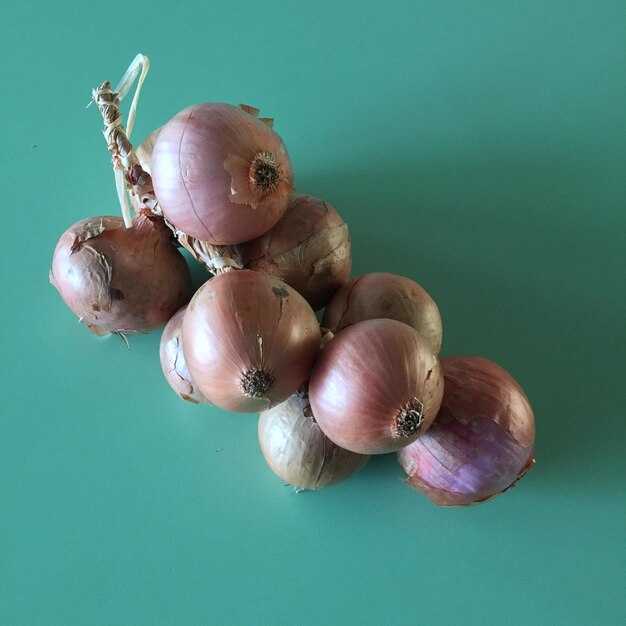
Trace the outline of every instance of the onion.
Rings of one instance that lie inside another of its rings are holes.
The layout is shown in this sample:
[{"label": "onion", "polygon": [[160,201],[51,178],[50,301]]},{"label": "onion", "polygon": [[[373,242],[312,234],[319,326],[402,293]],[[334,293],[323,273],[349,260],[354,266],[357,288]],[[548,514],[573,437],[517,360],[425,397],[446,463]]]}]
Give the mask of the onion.
[{"label": "onion", "polygon": [[226,104],[214,103],[191,106],[179,113],[161,129],[152,154],[151,166],[154,188],[162,213],[177,229],[192,237],[217,245],[225,245],[241,243],[262,235],[278,221],[286,209],[293,186],[293,176],[287,151],[280,137],[265,123],[244,109]]},{"label": "onion", "polygon": [[169,231],[161,219],[141,213],[134,218],[131,228],[125,228],[122,218],[110,216],[88,218],[73,225],[61,237],[54,252],[50,280],[68,306],[92,332],[98,334],[144,332],[163,326],[176,311],[189,300],[191,293],[191,277],[184,259],[171,242]]},{"label": "onion", "polygon": [[233,253],[243,267],[277,276],[299,292],[315,310],[323,307],[337,290],[348,281],[351,265],[351,252],[348,228],[335,209],[326,202],[310,196],[294,194],[284,214],[274,227],[257,239],[234,247]]},{"label": "onion", "polygon": [[308,396],[304,393],[298,393],[289,397],[285,402],[261,413],[258,425],[259,442],[265,459],[272,471],[285,481],[300,489],[318,489],[342,482],[361,469],[368,461],[369,457],[344,450],[329,440],[323,433],[317,424],[310,407]]},{"label": "onion", "polygon": [[174,391],[185,400],[195,403],[208,402],[197,388],[187,367],[182,347],[182,324],[185,312],[187,307],[183,307],[171,318],[165,327],[161,339],[159,352],[161,365],[165,378]]},{"label": "onion", "polygon": [[363,454],[376,454],[394,451],[412,442],[429,427],[439,408],[443,391],[441,371],[438,360],[427,341],[418,333],[407,325],[394,320],[380,319],[360,322],[347,328],[335,336],[322,351],[312,372],[309,388],[310,402],[320,428],[336,444],[348,450]]},{"label": "onion", "polygon": [[300,387],[308,375],[320,346],[320,330],[314,313],[306,301],[293,289],[275,277],[247,270],[230,270],[212,279],[202,286],[191,300],[183,321],[183,347],[188,368],[199,389],[209,401],[224,409],[236,412],[257,412],[284,401]]},{"label": "onion", "polygon": [[463,506],[488,500],[509,488],[532,466],[535,429],[533,412],[527,398],[519,384],[502,368],[489,360],[475,356],[444,357],[441,361],[445,382],[444,395],[440,411],[433,425],[421,438],[399,452],[399,461],[407,475],[407,485],[427,495],[436,505],[451,506]]},{"label": "onion", "polygon": [[337,292],[325,310],[322,325],[336,333],[348,326],[357,322],[369,319],[386,318],[398,320],[414,328],[430,343],[435,353],[439,354],[442,338],[442,326],[439,311],[434,301],[422,287],[408,278],[389,273],[368,273],[350,282]]}]

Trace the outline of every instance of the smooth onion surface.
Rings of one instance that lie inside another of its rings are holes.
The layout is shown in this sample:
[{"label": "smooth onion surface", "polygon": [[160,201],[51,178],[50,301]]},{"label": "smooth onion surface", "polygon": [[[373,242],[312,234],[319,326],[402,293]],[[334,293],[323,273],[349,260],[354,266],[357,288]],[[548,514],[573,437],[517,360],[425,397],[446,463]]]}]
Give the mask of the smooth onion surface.
[{"label": "smooth onion surface", "polygon": [[185,312],[187,307],[183,307],[169,320],[164,329],[160,342],[159,354],[162,370],[168,383],[175,392],[185,400],[195,403],[207,403],[206,399],[197,388],[187,367],[182,347],[182,324]]},{"label": "smooth onion surface", "polygon": [[164,326],[173,314],[191,298],[191,279],[189,270],[184,259],[171,242],[171,233],[161,219],[141,214],[135,217],[131,228],[125,228],[122,217],[102,216],[85,219],[71,226],[61,237],[54,252],[50,280],[68,306],[92,332],[97,334],[145,332]]},{"label": "smooth onion surface", "polygon": [[323,307],[337,290],[348,281],[351,267],[351,251],[348,227],[333,207],[326,202],[311,196],[293,194],[286,211],[277,224],[262,236],[247,243],[234,247],[234,252],[243,267],[277,276],[295,289],[307,300],[315,311]]},{"label": "smooth onion surface", "polygon": [[344,481],[362,468],[370,457],[342,449],[327,438],[316,423],[306,394],[300,393],[291,396],[284,402],[260,414],[258,425],[259,442],[265,459],[272,471],[285,481],[298,488],[316,490]]},{"label": "smooth onion surface", "polygon": [[307,377],[319,350],[320,330],[314,312],[305,300],[293,289],[275,277],[247,270],[233,270],[217,276],[203,285],[191,300],[183,321],[183,348],[189,370],[198,387],[209,401],[224,409],[236,412],[257,412],[284,401],[300,387]]},{"label": "smooth onion surface", "polygon": [[399,452],[399,461],[407,475],[406,484],[426,495],[437,505],[450,506],[463,506],[485,501],[503,492],[515,483],[532,465],[535,430],[533,411],[521,387],[504,369],[489,360],[475,356],[454,356],[440,359],[445,381],[442,405],[435,422],[421,438]]},{"label": "smooth onion surface", "polygon": [[221,103],[205,103],[186,108],[161,128],[151,158],[152,181],[161,210],[170,222],[187,235],[213,244],[224,245],[241,243],[262,235],[278,221],[286,209],[293,186],[293,176],[287,151],[281,139],[269,126],[241,108]]},{"label": "smooth onion surface", "polygon": [[438,360],[428,342],[416,331],[407,325],[396,320],[378,319],[356,323],[337,334],[321,352],[311,375],[309,387],[309,396],[314,415],[321,429],[334,443],[346,449],[363,454],[376,454],[394,451],[409,444],[428,429],[439,408],[443,391],[443,381]]},{"label": "smooth onion surface", "polygon": [[368,273],[353,280],[338,291],[329,303],[324,313],[322,325],[336,333],[354,323],[370,319],[386,318],[400,321],[414,328],[428,340],[436,355],[440,351],[442,339],[442,324],[438,307],[428,293],[419,285],[411,279],[390,273]]}]

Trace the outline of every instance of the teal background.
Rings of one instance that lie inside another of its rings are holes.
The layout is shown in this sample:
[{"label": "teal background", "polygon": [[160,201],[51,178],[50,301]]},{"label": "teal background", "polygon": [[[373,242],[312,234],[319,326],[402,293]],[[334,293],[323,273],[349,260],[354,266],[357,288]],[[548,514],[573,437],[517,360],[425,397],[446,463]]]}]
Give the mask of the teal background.
[{"label": "teal background", "polygon": [[[626,4],[622,1],[552,1],[232,2],[39,3],[29,0],[0,7],[2,248],[0,475],[0,624],[626,624],[625,380]],[[354,245],[354,274],[387,270],[415,278],[435,297],[444,318],[444,354],[478,353],[501,363],[521,382],[533,403],[537,421],[536,466],[514,490],[488,504],[468,509],[439,509],[403,485],[394,457],[377,457],[353,480],[322,492],[295,494],[267,469],[257,445],[255,417],[229,414],[180,402],[163,381],[157,357],[159,334],[132,337],[130,353],[117,338],[98,340],[82,329],[46,280],[52,252],[60,232],[83,216],[117,213],[113,179],[97,109],[85,109],[91,88],[108,78],[115,83],[138,51],[149,55],[153,64],[139,105],[136,140],[189,104],[209,100],[253,104],[272,117],[292,156],[298,189],[330,200],[349,223]]]}]

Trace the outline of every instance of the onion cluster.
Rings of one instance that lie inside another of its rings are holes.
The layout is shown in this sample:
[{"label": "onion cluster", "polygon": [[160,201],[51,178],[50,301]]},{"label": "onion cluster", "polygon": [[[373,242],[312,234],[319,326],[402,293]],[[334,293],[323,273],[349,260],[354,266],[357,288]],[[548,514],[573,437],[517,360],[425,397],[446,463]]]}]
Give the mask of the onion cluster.
[{"label": "onion cluster", "polygon": [[[388,273],[368,273],[350,281],[351,245],[347,224],[326,200],[294,193],[294,177],[287,149],[268,118],[260,118],[257,108],[208,102],[188,107],[152,133],[135,152],[121,123],[120,98],[107,81],[94,91],[94,98],[102,115],[126,222],[116,217],[88,218],[77,223],[62,234],[53,256],[50,280],[71,310],[94,334],[147,332],[164,326],[159,349],[162,372],[174,392],[187,401],[240,413],[259,413],[258,436],[263,457],[276,475],[298,489],[316,490],[344,481],[360,470],[373,454],[397,453],[408,485],[440,505],[470,505],[494,497],[514,484],[533,463],[534,415],[521,386],[499,366],[481,357],[440,357],[443,323],[437,306],[429,294],[410,278]],[[189,267],[175,245],[182,245],[214,274],[192,295]],[[126,190],[136,214],[130,223]],[[121,82],[126,93],[133,65]],[[320,326],[314,312],[325,307]]]}]

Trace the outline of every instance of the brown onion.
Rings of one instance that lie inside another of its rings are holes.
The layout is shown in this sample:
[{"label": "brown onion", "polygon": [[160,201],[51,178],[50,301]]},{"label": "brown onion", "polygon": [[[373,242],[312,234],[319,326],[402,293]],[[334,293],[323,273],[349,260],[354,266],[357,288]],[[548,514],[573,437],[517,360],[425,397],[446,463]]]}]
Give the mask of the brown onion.
[{"label": "brown onion", "polygon": [[427,341],[410,326],[394,320],[380,319],[359,322],[345,329],[334,337],[320,354],[312,373],[309,386],[309,396],[314,415],[321,429],[336,444],[348,450],[364,454],[376,454],[394,451],[409,444],[427,430],[434,418],[441,402],[443,381],[438,360]]},{"label": "brown onion", "polygon": [[187,306],[185,306],[174,315],[165,326],[160,342],[159,354],[162,370],[167,381],[174,391],[185,400],[195,403],[207,403],[206,399],[197,388],[187,367],[182,347],[182,323]]},{"label": "brown onion", "polygon": [[213,244],[222,245],[241,243],[262,235],[278,221],[286,209],[293,186],[293,176],[287,151],[280,137],[266,124],[245,109],[221,103],[207,103],[187,107],[161,128],[151,158],[152,181],[160,207],[165,217],[181,231],[187,235]]},{"label": "brown onion", "polygon": [[145,332],[164,326],[169,319],[191,297],[191,277],[184,259],[171,242],[171,233],[161,219],[140,213],[133,220],[131,228],[125,228],[122,217],[109,216],[88,218],[73,225],[61,237],[54,252],[50,280],[68,306],[92,332],[97,334]]},{"label": "brown onion", "polygon": [[209,401],[224,409],[236,412],[256,412],[273,406],[285,400],[300,387],[308,375],[320,346],[320,330],[314,313],[306,301],[293,289],[275,277],[247,270],[233,270],[220,275],[206,282],[192,298],[183,321],[183,348],[189,370],[198,387]]},{"label": "brown onion", "polygon": [[398,320],[414,328],[428,340],[436,355],[440,351],[442,336],[442,325],[438,307],[426,291],[412,279],[389,273],[369,273],[355,279],[340,289],[331,300],[324,313],[322,324],[336,333],[350,325],[363,320],[385,318]]},{"label": "brown onion", "polygon": [[333,207],[326,202],[311,196],[293,194],[286,211],[277,224],[259,238],[235,247],[233,251],[243,267],[277,276],[298,291],[311,305],[314,310],[323,307],[337,290],[347,282],[351,267],[351,251],[348,227]]},{"label": "brown onion", "polygon": [[533,411],[521,387],[504,369],[489,360],[475,356],[444,357],[441,361],[445,381],[444,396],[439,414],[430,429],[419,439],[398,453],[399,461],[407,475],[406,484],[428,496],[438,506],[463,506],[488,500],[508,489],[532,466],[535,428]]},{"label": "brown onion", "polygon": [[344,481],[362,468],[369,461],[369,456],[361,455],[342,449],[327,438],[320,429],[313,415],[306,393],[298,393],[291,396],[284,402],[260,414],[258,425],[259,442],[265,459],[272,471],[285,481],[300,489],[320,489]]}]

